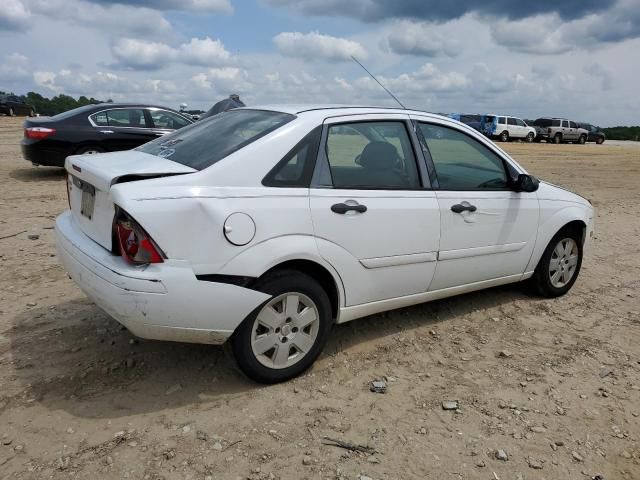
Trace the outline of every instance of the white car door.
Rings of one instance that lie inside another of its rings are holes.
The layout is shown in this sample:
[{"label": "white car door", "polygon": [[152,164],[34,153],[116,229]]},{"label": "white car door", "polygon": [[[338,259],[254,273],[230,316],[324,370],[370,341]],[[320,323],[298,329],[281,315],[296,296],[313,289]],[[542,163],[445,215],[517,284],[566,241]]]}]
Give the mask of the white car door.
[{"label": "white car door", "polygon": [[511,138],[520,138],[524,137],[522,129],[518,124],[517,119],[513,117],[508,117],[508,128],[509,134]]},{"label": "white car door", "polygon": [[490,143],[452,127],[419,121],[419,130],[427,147],[437,180],[436,190],[441,212],[441,237],[438,255],[438,265],[430,289],[435,290],[509,277],[513,280],[523,274],[532,253],[536,239],[539,216],[539,203],[536,193],[515,192],[510,186],[510,181],[518,172],[490,147]]},{"label": "white car door", "polygon": [[343,281],[347,306],[356,305],[426,292],[434,275],[440,232],[440,212],[435,193],[429,189],[426,167],[408,115],[388,114],[338,117],[326,120],[310,193],[310,205],[314,230],[320,254],[336,269]]}]

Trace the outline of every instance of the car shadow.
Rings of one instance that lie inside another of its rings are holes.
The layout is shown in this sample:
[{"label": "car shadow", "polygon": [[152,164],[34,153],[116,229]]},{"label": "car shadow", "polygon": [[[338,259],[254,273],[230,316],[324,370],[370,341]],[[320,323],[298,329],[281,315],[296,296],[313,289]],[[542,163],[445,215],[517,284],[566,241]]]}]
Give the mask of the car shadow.
[{"label": "car shadow", "polygon": [[23,182],[27,182],[56,181],[63,180],[65,177],[65,170],[62,168],[54,167],[38,166],[38,167],[29,165],[25,162],[24,167],[17,168],[9,172],[9,176],[15,180]]},{"label": "car shadow", "polygon": [[[64,410],[76,416],[92,418],[116,418],[136,414],[155,412],[170,408],[207,402],[226,402],[241,394],[271,387],[257,384],[247,379],[237,368],[227,347],[142,340],[137,339],[88,300],[82,299],[62,302],[53,308],[33,308],[16,316],[8,333],[15,372],[9,404],[22,401],[38,402],[50,410]],[[518,286],[510,285],[379,314],[335,327],[323,355],[311,370],[318,374],[329,365],[332,355],[355,348],[366,342],[376,342],[391,335],[444,322],[476,311],[530,298]]]}]

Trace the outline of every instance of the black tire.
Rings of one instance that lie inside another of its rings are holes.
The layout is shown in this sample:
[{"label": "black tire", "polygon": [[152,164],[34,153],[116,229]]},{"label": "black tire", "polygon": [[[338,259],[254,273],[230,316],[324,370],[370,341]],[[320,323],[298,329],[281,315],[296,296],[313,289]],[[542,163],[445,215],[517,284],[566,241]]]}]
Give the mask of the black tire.
[{"label": "black tire", "polygon": [[[530,286],[540,295],[548,298],[552,298],[564,295],[570,290],[577,279],[580,272],[583,256],[582,234],[577,228],[565,227],[558,232],[551,240],[544,252],[535,270],[534,274],[530,280]],[[576,244],[578,252],[578,257],[576,266],[573,275],[567,284],[561,287],[557,287],[552,284],[550,273],[551,269],[550,265],[554,250],[559,243],[566,239],[573,239]]]},{"label": "black tire", "polygon": [[507,131],[503,131],[500,135],[500,140],[503,142],[508,142],[509,140],[509,134]]},{"label": "black tire", "polygon": [[34,117],[35,115],[35,113],[33,109],[30,109],[29,113],[29,117]]},{"label": "black tire", "polygon": [[562,135],[559,133],[557,133],[554,137],[554,143],[557,144],[563,143],[562,142]]},{"label": "black tire", "polygon": [[13,108],[11,106],[9,109],[8,116],[13,117],[15,116],[15,113]]},{"label": "black tire", "polygon": [[604,137],[598,137],[597,141],[596,139],[596,144],[600,145],[603,144],[605,140]]},{"label": "black tire", "polygon": [[525,142],[530,143],[534,142],[535,136],[534,134],[530,132],[525,138]]},{"label": "black tire", "polygon": [[581,135],[579,139],[578,143],[584,145],[586,142],[586,137],[585,135]]},{"label": "black tire", "polygon": [[96,153],[103,153],[106,151],[102,148],[97,146],[92,145],[88,145],[80,148],[75,152],[75,155],[91,154],[91,153],[95,154]]},{"label": "black tire", "polygon": [[268,275],[258,281],[254,288],[262,292],[272,295],[272,299],[287,293],[296,293],[304,295],[315,304],[318,314],[318,331],[314,342],[308,352],[295,363],[285,368],[271,368],[263,364],[256,356],[252,347],[252,339],[255,321],[258,315],[271,299],[266,302],[252,312],[235,331],[231,340],[231,346],[236,361],[242,372],[250,378],[261,383],[270,384],[282,382],[298,376],[310,367],[321,353],[328,338],[333,323],[332,316],[331,304],[328,294],[318,282],[310,276],[294,270],[281,270]]}]

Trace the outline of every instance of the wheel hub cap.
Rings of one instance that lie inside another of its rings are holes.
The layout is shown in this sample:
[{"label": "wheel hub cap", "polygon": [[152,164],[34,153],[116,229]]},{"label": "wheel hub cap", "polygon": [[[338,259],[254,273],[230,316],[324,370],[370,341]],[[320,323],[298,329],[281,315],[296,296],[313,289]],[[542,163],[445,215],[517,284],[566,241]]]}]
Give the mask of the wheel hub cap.
[{"label": "wheel hub cap", "polygon": [[253,353],[258,361],[266,367],[277,369],[287,368],[304,358],[314,345],[319,331],[319,315],[317,307],[310,298],[300,293],[291,293],[279,295],[271,299],[260,311],[256,317],[252,330],[251,345]]},{"label": "wheel hub cap", "polygon": [[571,281],[575,274],[578,262],[579,252],[577,244],[573,238],[566,238],[559,241],[552,253],[549,266],[549,275],[551,284],[556,288],[561,288],[565,286]]}]

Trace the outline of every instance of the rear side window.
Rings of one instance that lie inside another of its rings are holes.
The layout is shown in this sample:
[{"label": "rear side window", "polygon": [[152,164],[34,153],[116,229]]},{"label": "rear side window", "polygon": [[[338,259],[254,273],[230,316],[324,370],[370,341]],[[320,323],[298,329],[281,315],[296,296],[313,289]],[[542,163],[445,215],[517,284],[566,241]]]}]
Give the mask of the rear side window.
[{"label": "rear side window", "polygon": [[154,110],[149,111],[153,123],[155,128],[176,130],[192,123],[179,115],[169,111],[165,110]]},{"label": "rear side window", "polygon": [[420,123],[419,127],[426,141],[429,152],[435,167],[439,184],[441,190],[503,190],[508,188],[508,179],[502,159],[485,146],[476,140],[459,131],[446,127],[424,123]]},{"label": "rear side window", "polygon": [[309,187],[314,168],[322,131],[322,126],[318,126],[297,144],[272,170],[264,179],[262,183],[266,186],[295,188],[296,187],[305,188]]},{"label": "rear side window", "polygon": [[506,123],[506,118],[504,117],[499,117],[498,123],[501,124],[506,124],[507,122]]},{"label": "rear side window", "polygon": [[551,126],[554,127],[560,127],[561,125],[561,121],[559,120],[552,120],[551,122]]},{"label": "rear side window", "polygon": [[136,150],[171,160],[198,170],[204,169],[264,136],[276,130],[296,118],[294,115],[279,112],[243,109],[241,110],[232,110],[207,118],[138,147]]},{"label": "rear side window", "polygon": [[100,126],[120,127],[141,128],[148,128],[143,109],[114,109],[100,112],[90,116],[95,125]]},{"label": "rear side window", "polygon": [[533,125],[544,128],[548,127],[552,125],[552,121],[550,119],[546,119],[542,118],[534,121]]},{"label": "rear side window", "polygon": [[415,157],[406,125],[403,121],[372,121],[333,125],[328,128],[323,160],[327,161],[331,182],[326,182],[335,188],[344,189],[415,189],[420,187],[420,182]]}]

